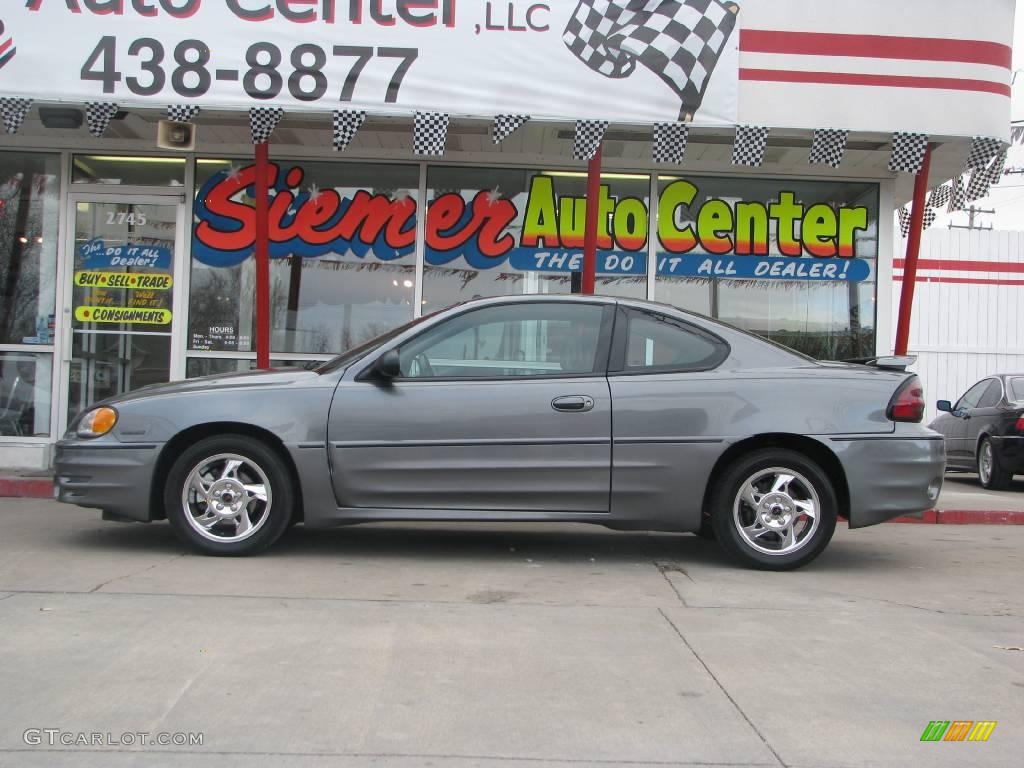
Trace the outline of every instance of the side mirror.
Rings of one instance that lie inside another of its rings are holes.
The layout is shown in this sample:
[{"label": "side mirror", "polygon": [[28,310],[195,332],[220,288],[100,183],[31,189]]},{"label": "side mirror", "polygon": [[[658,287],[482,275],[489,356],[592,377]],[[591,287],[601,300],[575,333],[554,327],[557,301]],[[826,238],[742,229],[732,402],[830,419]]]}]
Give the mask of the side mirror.
[{"label": "side mirror", "polygon": [[937,403],[937,410],[941,412],[952,412],[952,406],[951,401],[947,400],[939,400]]},{"label": "side mirror", "polygon": [[397,350],[393,349],[384,353],[374,364],[372,368],[372,374],[376,377],[382,379],[389,380],[401,377],[400,357]]}]

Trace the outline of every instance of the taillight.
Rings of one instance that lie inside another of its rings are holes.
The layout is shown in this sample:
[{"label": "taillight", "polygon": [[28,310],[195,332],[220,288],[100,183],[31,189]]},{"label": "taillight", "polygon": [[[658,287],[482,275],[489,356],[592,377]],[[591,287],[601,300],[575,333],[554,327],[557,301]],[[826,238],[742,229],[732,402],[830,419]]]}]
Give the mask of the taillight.
[{"label": "taillight", "polygon": [[922,422],[926,406],[923,395],[923,386],[917,376],[912,376],[903,383],[890,401],[887,411],[887,418],[893,421],[902,422]]},{"label": "taillight", "polygon": [[1024,434],[1024,416],[1021,416],[1016,423],[1016,429],[1019,433]]}]

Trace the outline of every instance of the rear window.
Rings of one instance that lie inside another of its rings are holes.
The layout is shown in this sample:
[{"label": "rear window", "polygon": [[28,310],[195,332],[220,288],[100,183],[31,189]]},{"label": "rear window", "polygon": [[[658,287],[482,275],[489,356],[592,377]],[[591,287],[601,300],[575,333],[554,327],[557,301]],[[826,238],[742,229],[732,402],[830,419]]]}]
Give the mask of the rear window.
[{"label": "rear window", "polygon": [[1011,399],[1015,402],[1024,402],[1024,377],[1015,377],[1008,379],[1009,391],[1008,393]]}]

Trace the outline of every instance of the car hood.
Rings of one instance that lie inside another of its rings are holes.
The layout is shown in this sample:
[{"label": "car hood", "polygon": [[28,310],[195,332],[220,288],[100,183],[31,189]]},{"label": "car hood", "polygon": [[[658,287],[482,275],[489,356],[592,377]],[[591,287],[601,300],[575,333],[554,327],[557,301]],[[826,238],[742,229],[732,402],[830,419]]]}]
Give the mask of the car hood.
[{"label": "car hood", "polygon": [[288,368],[272,370],[215,375],[162,384],[148,386],[111,398],[103,403],[117,404],[146,398],[222,390],[258,387],[284,386],[303,381],[312,381],[318,379],[320,375],[312,371]]}]

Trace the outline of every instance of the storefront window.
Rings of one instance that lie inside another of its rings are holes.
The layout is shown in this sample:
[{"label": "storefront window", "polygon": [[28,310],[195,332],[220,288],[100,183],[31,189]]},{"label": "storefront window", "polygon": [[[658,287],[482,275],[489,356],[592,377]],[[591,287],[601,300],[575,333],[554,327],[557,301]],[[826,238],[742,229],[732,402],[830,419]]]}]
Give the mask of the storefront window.
[{"label": "storefront window", "polygon": [[52,355],[18,351],[20,352],[0,352],[0,437],[15,437],[48,436],[50,431],[52,376]]},{"label": "storefront window", "polygon": [[[570,293],[573,287],[573,273],[581,274],[586,200],[586,173],[471,167],[433,167],[428,169],[428,218],[423,298],[425,309],[439,309],[474,297],[538,293]],[[596,293],[646,298],[646,255],[650,181],[647,175],[609,174],[602,177]]]},{"label": "storefront window", "polygon": [[[330,356],[413,318],[418,167],[414,165],[378,165],[279,161],[273,164],[270,234],[271,349],[275,352]],[[202,159],[197,164],[197,195],[194,220],[189,321],[189,349],[208,351],[253,351],[255,277],[252,185],[255,173],[251,163]]]},{"label": "storefront window", "polygon": [[59,156],[25,153],[0,152],[0,344],[53,344],[59,209]]},{"label": "storefront window", "polygon": [[878,252],[878,186],[868,183],[674,176],[659,178],[656,299],[687,309],[715,315],[720,319],[818,358],[835,359],[866,356],[875,353],[876,265]]},{"label": "storefront window", "polygon": [[78,184],[128,185],[139,186],[182,186],[184,181],[186,158],[172,157],[124,156],[114,155],[76,155],[73,160],[72,183]]}]

